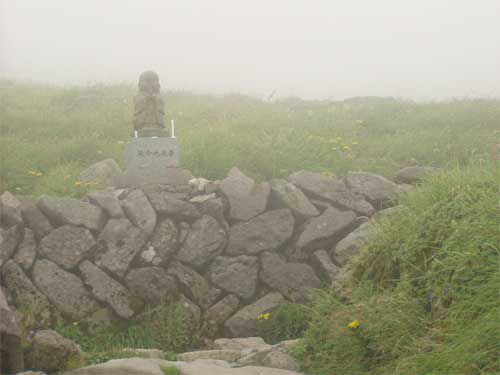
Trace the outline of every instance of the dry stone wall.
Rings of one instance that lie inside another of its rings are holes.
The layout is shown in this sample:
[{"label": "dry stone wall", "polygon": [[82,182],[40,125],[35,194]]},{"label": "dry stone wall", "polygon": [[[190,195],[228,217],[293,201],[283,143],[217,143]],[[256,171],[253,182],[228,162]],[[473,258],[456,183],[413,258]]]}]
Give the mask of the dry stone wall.
[{"label": "dry stone wall", "polygon": [[349,260],[374,233],[372,218],[397,203],[397,195],[406,188],[379,175],[357,172],[342,178],[331,178],[318,173],[296,172],[288,178],[257,183],[234,167],[223,181],[191,180],[189,185],[175,186],[160,185],[131,189],[109,188],[91,193],[82,199],[51,197],[16,197],[6,191],[1,197],[0,264],[1,283],[12,305],[21,311],[28,309],[36,314],[41,322],[49,322],[58,316],[71,321],[101,321],[103,316],[113,319],[131,319],[140,316],[145,305],[180,299],[193,316],[205,319],[212,336],[244,337],[256,335],[256,317],[288,301],[301,303],[310,300],[312,290],[326,284],[335,284],[338,276]]}]

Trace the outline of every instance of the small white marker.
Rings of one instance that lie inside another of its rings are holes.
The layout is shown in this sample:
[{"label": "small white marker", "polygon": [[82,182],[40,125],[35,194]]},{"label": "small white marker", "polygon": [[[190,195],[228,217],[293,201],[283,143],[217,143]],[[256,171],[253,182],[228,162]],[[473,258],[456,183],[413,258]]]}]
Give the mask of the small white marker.
[{"label": "small white marker", "polygon": [[174,121],[172,118],[171,123],[171,138],[176,138],[175,135],[175,128]]},{"label": "small white marker", "polygon": [[138,132],[136,131],[134,131],[134,137],[137,138],[138,138]]}]

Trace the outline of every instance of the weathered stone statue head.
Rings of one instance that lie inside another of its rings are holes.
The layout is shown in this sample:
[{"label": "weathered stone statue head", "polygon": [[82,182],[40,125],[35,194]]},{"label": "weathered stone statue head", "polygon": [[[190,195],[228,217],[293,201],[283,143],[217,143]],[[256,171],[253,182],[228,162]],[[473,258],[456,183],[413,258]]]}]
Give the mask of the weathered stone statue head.
[{"label": "weathered stone statue head", "polygon": [[160,94],[160,86],[158,74],[152,71],[145,71],[140,75],[138,84],[139,92],[134,101],[135,110],[134,113],[134,128],[139,134],[139,136],[168,136],[168,132],[165,130],[164,121],[164,103]]}]

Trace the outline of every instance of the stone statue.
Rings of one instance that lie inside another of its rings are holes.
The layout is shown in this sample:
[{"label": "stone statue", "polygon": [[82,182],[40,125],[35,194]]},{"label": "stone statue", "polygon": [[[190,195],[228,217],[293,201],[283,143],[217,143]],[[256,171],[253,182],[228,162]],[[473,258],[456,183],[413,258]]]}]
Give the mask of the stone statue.
[{"label": "stone statue", "polygon": [[158,74],[152,71],[145,71],[140,75],[138,84],[139,92],[134,99],[134,129],[140,137],[150,137],[155,136],[160,137],[164,137],[168,136],[168,132],[165,128],[164,121],[164,103],[160,94],[160,87]]}]

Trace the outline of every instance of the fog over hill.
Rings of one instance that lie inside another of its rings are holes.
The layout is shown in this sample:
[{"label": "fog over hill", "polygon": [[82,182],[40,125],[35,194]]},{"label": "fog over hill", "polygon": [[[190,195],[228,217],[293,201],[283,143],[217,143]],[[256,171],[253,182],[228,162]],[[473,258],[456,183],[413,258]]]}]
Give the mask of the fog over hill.
[{"label": "fog over hill", "polygon": [[324,98],[341,99],[354,96],[389,96],[438,99],[454,97],[500,97],[500,32],[499,28],[500,0],[437,0],[403,1],[392,0],[364,1],[316,0],[312,1],[258,0],[251,1],[235,0],[202,1],[198,0],[169,1],[109,0],[0,0],[0,77],[41,81],[63,84],[121,81],[134,82],[142,70],[151,69],[158,71],[164,87],[211,93],[241,92],[266,97],[274,91],[281,97],[292,95],[308,98]]}]

